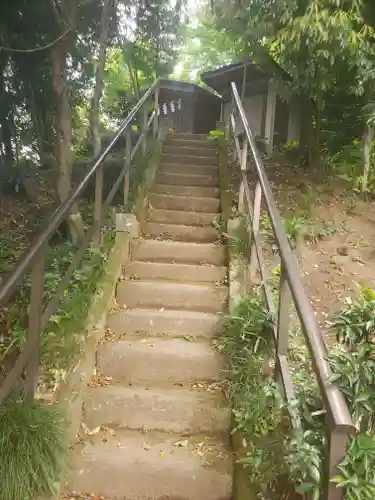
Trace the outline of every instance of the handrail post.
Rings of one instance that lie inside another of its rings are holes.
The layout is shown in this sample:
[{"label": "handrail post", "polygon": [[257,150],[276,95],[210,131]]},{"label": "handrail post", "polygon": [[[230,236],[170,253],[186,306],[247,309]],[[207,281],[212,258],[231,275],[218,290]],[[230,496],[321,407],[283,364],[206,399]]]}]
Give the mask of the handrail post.
[{"label": "handrail post", "polygon": [[93,243],[96,247],[100,245],[101,235],[102,209],[102,200],[103,186],[104,168],[102,163],[98,169],[95,176],[95,194],[94,215],[94,219],[95,229],[93,237]]},{"label": "handrail post", "polygon": [[38,380],[39,368],[40,347],[41,321],[43,308],[44,286],[45,251],[46,247],[44,244],[37,254],[32,270],[31,281],[29,310],[28,337],[31,342],[30,359],[26,368],[25,391],[26,397],[28,401],[33,401]]},{"label": "handrail post", "polygon": [[124,178],[124,209],[126,210],[128,204],[129,198],[130,179],[131,159],[131,152],[132,146],[131,142],[132,136],[132,129],[130,125],[125,129],[125,159],[126,172]]},{"label": "handrail post", "polygon": [[281,262],[280,277],[279,299],[278,304],[277,338],[276,353],[275,379],[278,380],[279,376],[279,365],[278,360],[279,356],[287,356],[289,344],[290,309],[291,299],[291,293],[283,262]]},{"label": "handrail post", "polygon": [[157,85],[154,95],[154,99],[155,115],[153,123],[153,134],[155,138],[156,138],[158,134],[159,122],[159,85]]},{"label": "handrail post", "polygon": [[[347,453],[348,439],[348,429],[337,427],[328,429],[325,453],[323,460],[321,473],[322,483],[320,500],[344,500],[345,496],[345,488],[338,488],[335,484],[330,482],[331,478],[335,476],[338,472],[337,467],[344,459]],[[332,425],[330,422],[328,425]]]},{"label": "handrail post", "polygon": [[[243,142],[243,146],[241,150],[241,160],[240,158],[241,166],[241,171],[242,173],[246,173],[247,169],[247,165],[248,143],[246,139],[246,137]],[[238,212],[243,214],[244,210],[244,200],[245,192],[244,183],[241,175],[241,182],[239,190]],[[234,143],[234,145],[234,151],[236,148]]]},{"label": "handrail post", "polygon": [[262,191],[261,186],[259,181],[257,181],[255,191],[253,211],[252,230],[253,237],[250,251],[250,255],[249,274],[250,278],[253,278],[255,273],[257,260],[256,251],[255,245],[256,245],[255,241],[255,237],[259,230],[260,222],[261,201],[262,195]]},{"label": "handrail post", "polygon": [[142,145],[142,156],[145,156],[147,151],[147,144],[148,124],[148,101],[146,101],[143,108],[142,113],[142,123],[141,128],[143,136]]}]

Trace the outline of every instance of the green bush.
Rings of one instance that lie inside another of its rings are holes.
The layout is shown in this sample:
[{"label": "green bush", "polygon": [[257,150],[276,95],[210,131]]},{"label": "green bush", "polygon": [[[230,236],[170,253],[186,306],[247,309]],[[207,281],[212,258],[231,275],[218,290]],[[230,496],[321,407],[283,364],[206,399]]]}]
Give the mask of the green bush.
[{"label": "green bush", "polygon": [[0,500],[33,500],[43,495],[51,496],[56,492],[59,476],[66,464],[67,449],[65,431],[66,426],[62,415],[56,408],[38,403],[27,403],[20,399],[14,399],[0,405]]},{"label": "green bush", "polygon": [[287,474],[283,453],[284,443],[284,434],[281,430],[283,422],[282,409],[282,401],[276,385],[271,376],[269,364],[273,362],[273,321],[258,295],[250,295],[242,298],[231,314],[223,319],[223,334],[221,338],[228,363],[229,395],[233,406],[234,430],[238,432],[246,444],[247,448],[246,455],[238,461],[246,468],[251,487],[259,499],[266,498],[268,494],[277,490],[280,479]]}]

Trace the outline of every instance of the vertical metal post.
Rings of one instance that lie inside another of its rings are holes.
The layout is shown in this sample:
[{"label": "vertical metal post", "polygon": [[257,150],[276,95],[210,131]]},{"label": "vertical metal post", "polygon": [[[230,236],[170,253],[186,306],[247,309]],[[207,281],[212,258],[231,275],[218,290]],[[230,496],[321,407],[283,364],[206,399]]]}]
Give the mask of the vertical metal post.
[{"label": "vertical metal post", "polygon": [[[258,233],[260,221],[261,197],[262,194],[261,187],[259,180],[256,185],[255,191],[253,211],[252,232],[255,236]],[[255,244],[255,239],[253,236],[253,240],[250,251],[250,256],[249,275],[251,279],[253,277],[256,269],[257,260]]]},{"label": "vertical metal post", "polygon": [[246,91],[247,70],[247,60],[244,64],[243,73],[242,85],[241,92],[241,99],[243,105]]},{"label": "vertical metal post", "polygon": [[125,164],[126,172],[124,178],[124,209],[126,209],[128,204],[129,198],[130,177],[131,161],[131,155],[132,143],[131,145],[132,129],[130,124],[125,131],[125,139],[126,143],[125,148]]},{"label": "vertical metal post", "polygon": [[93,242],[95,246],[99,246],[101,239],[101,232],[102,210],[102,203],[103,181],[103,164],[96,170],[95,185],[95,194],[94,217],[94,223],[96,227],[93,237]]},{"label": "vertical metal post", "polygon": [[322,464],[323,470],[321,471],[322,483],[320,498],[320,500],[344,500],[345,496],[345,488],[337,488],[335,484],[331,483],[330,479],[338,473],[337,467],[345,457],[347,452],[348,436],[348,430],[346,429],[337,428],[328,430],[327,442],[324,459]]},{"label": "vertical metal post", "polygon": [[44,245],[39,251],[37,255],[32,269],[29,310],[28,329],[28,335],[31,343],[30,358],[26,368],[25,391],[27,400],[31,402],[34,398],[37,385],[39,370],[41,323],[41,319],[43,307],[44,283],[45,249]]},{"label": "vertical metal post", "polygon": [[155,111],[155,115],[153,123],[153,134],[155,138],[157,137],[159,128],[159,86],[157,86],[155,90],[154,97]]},{"label": "vertical metal post", "polygon": [[147,152],[147,144],[148,124],[148,101],[146,101],[143,106],[142,113],[142,125],[141,127],[143,136],[142,145],[142,156],[145,156]]},{"label": "vertical metal post", "polygon": [[[278,308],[277,337],[276,356],[287,356],[289,344],[289,330],[290,322],[291,300],[291,293],[283,262],[281,262],[280,277],[279,299]],[[277,373],[278,367],[278,363],[276,363],[276,371],[275,378],[278,379],[280,373]]]},{"label": "vertical metal post", "polygon": [[[247,159],[248,147],[248,143],[246,138],[244,138],[243,142],[243,146],[241,152],[241,160],[240,158],[241,166],[241,170],[242,174],[246,173],[247,169]],[[241,182],[239,191],[238,212],[243,214],[244,210],[244,182],[242,179]],[[234,147],[236,149],[235,144]]]}]

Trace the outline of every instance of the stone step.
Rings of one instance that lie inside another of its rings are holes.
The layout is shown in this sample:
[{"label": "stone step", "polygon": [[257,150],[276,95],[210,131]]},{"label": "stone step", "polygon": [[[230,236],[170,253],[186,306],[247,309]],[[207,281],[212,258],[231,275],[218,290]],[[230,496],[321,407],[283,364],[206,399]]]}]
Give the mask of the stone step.
[{"label": "stone step", "polygon": [[175,140],[190,140],[203,142],[212,143],[208,139],[209,134],[201,134],[181,133],[175,133],[167,135],[166,139],[174,141]]},{"label": "stone step", "polygon": [[192,264],[204,264],[216,266],[222,266],[226,264],[227,258],[225,246],[220,245],[210,244],[153,240],[149,240],[141,238],[133,242],[131,253],[132,259],[138,261],[181,263]]},{"label": "stone step", "polygon": [[148,214],[148,220],[151,222],[155,222],[184,225],[189,226],[212,227],[215,221],[219,222],[220,216],[216,213],[211,213],[177,210],[170,210],[151,208]]},{"label": "stone step", "polygon": [[181,196],[177,196],[166,194],[159,194],[151,193],[149,198],[151,207],[156,209],[199,212],[208,213],[215,213],[219,212],[220,206],[220,199],[213,197],[201,197]]},{"label": "stone step", "polygon": [[206,312],[219,312],[223,310],[227,304],[228,296],[228,290],[226,286],[220,286],[212,284],[194,284],[153,281],[129,280],[117,283],[116,296],[117,302],[121,307],[125,305],[129,308],[136,308],[140,307],[151,308],[181,309]]},{"label": "stone step", "polygon": [[218,145],[217,141],[208,140],[206,135],[201,139],[195,139],[173,138],[167,138],[164,142],[164,146],[185,147],[190,147],[198,149],[211,149],[217,151]]},{"label": "stone step", "polygon": [[219,334],[220,328],[220,316],[212,313],[204,313],[195,311],[179,310],[163,310],[134,308],[113,312],[108,315],[107,326],[117,336],[137,334],[159,336],[166,336],[185,337],[188,339],[198,337],[212,338]]},{"label": "stone step", "polygon": [[179,282],[188,282],[201,283],[205,282],[212,283],[217,283],[226,279],[227,275],[227,268],[214,266],[195,265],[168,263],[132,261],[126,267],[126,276],[134,279],[149,280],[159,280]]},{"label": "stone step", "polygon": [[183,154],[170,154],[162,153],[161,159],[161,163],[167,163],[183,165],[195,165],[210,166],[217,167],[218,161],[216,156],[201,156],[203,155],[195,156],[191,156]]},{"label": "stone step", "polygon": [[214,242],[220,240],[220,233],[213,227],[208,227],[192,226],[176,224],[166,224],[155,222],[147,222],[143,224],[143,233],[147,236],[153,238],[157,238],[185,242]]},{"label": "stone step", "polygon": [[160,184],[153,185],[152,194],[160,194],[168,196],[175,196],[199,198],[204,198],[211,199],[216,198],[219,200],[220,195],[220,191],[218,187],[187,186],[181,186],[169,184],[165,185]]},{"label": "stone step", "polygon": [[173,142],[163,145],[163,154],[181,155],[194,156],[212,157],[217,159],[217,150],[211,147],[203,147],[206,145],[202,143],[200,146],[186,145],[182,146]]},{"label": "stone step", "polygon": [[167,172],[168,173],[178,174],[185,175],[183,174],[194,175],[206,175],[210,177],[216,177],[219,181],[219,171],[218,167],[214,166],[209,166],[187,165],[182,165],[171,163],[161,163],[159,172],[163,173]]},{"label": "stone step", "polygon": [[171,387],[182,384],[189,384],[201,381],[213,381],[219,379],[224,367],[222,358],[208,343],[198,342],[191,342],[184,339],[175,338],[171,339],[157,338],[148,338],[107,342],[98,346],[97,357],[97,366],[98,372],[119,382],[125,382],[131,385],[139,384],[150,387],[164,384]]},{"label": "stone step", "polygon": [[224,406],[226,402],[220,389],[214,393],[197,389],[175,388],[161,388],[128,387],[112,385],[107,387],[91,388],[86,391],[84,398],[84,422],[90,430],[102,425],[111,428],[141,429],[180,433],[197,434],[202,433],[211,435],[228,432],[230,427],[230,409]]},{"label": "stone step", "polygon": [[107,499],[140,500],[230,500],[232,496],[232,480],[233,460],[226,446],[216,439],[201,437],[188,438],[180,434],[168,434],[155,432],[145,433],[134,431],[119,431],[105,443],[100,435],[93,436],[92,440],[75,447],[72,458],[72,472],[68,476],[67,485],[70,491],[88,492]]},{"label": "stone step", "polygon": [[216,176],[199,175],[187,174],[176,174],[172,172],[167,171],[163,172],[158,172],[155,180],[156,184],[169,184],[183,186],[196,186],[201,187],[205,186],[210,187],[218,187],[219,185],[218,177]]}]

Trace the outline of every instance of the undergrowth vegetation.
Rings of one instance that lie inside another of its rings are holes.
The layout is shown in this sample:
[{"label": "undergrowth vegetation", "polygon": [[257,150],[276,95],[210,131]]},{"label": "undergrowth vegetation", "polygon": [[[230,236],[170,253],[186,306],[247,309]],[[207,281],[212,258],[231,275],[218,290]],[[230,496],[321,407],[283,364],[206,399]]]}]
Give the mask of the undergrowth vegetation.
[{"label": "undergrowth vegetation", "polygon": [[0,491],[2,500],[33,500],[45,494],[49,499],[55,494],[58,487],[58,478],[66,464],[67,443],[63,415],[58,409],[38,403],[28,403],[20,399],[13,399],[4,404],[0,405],[0,420],[1,424],[0,441]]},{"label": "undergrowth vegetation", "polygon": [[[56,492],[60,473],[65,465],[67,446],[65,438],[66,422],[62,413],[54,407],[40,402],[31,403],[24,400],[21,392],[17,399],[13,396],[0,405],[0,496],[1,500],[33,500],[45,494],[49,499]],[[58,309],[50,318],[41,336],[40,343],[40,367],[37,397],[42,398],[47,394],[56,389],[61,381],[66,379],[67,374],[83,348],[86,335],[84,324],[91,304],[98,290],[98,284],[105,271],[105,264],[114,241],[113,220],[108,212],[104,225],[102,243],[99,249],[89,245],[63,294]],[[29,274],[21,282],[17,294],[7,306],[0,309],[0,324],[2,335],[0,339],[0,379],[4,377],[27,341],[28,311],[31,283]],[[77,252],[77,247],[62,237],[57,241],[51,240],[51,245],[46,256],[46,269],[44,279],[44,306],[53,298],[62,279]],[[133,168],[129,195],[130,201],[126,211],[132,206],[139,186],[143,181],[148,159],[140,159]],[[0,274],[8,271],[14,264],[14,253],[4,246],[0,246],[1,254],[6,257],[0,270]],[[93,217],[93,206],[85,203],[85,221],[88,229]],[[21,238],[23,249],[28,242]]]},{"label": "undergrowth vegetation", "polygon": [[[305,494],[314,500],[319,500],[323,464],[327,439],[326,413],[301,330],[294,320],[291,327],[289,357],[296,397],[290,404],[285,403],[273,378],[274,350],[272,331],[274,320],[269,314],[259,293],[256,292],[243,298],[223,323],[223,347],[229,363],[229,393],[233,407],[234,431],[240,434],[246,453],[239,460],[248,472],[248,478],[257,499],[262,500],[293,498],[296,493]],[[356,435],[349,437],[348,453],[332,481],[340,488],[345,488],[345,500],[369,500],[375,498],[375,367],[374,328],[375,292],[366,287],[358,300],[346,303],[340,313],[333,318],[332,326],[337,332],[337,346],[329,353],[329,362],[332,372],[332,381],[337,384],[343,393],[358,431]],[[290,424],[292,418],[300,418],[300,428],[292,430]]]}]

